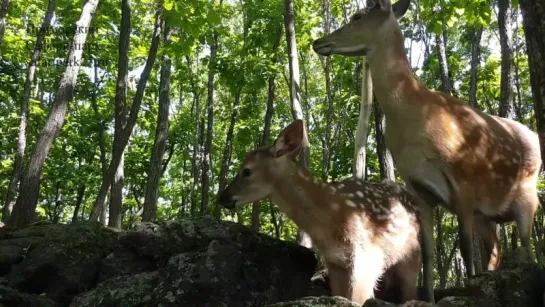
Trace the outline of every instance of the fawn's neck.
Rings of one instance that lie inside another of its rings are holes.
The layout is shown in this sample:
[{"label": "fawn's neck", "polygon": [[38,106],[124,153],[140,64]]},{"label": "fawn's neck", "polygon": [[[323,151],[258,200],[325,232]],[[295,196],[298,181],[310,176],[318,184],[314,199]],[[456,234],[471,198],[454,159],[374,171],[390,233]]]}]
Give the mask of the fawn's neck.
[{"label": "fawn's neck", "polygon": [[306,170],[300,167],[290,160],[289,171],[284,171],[273,174],[274,190],[271,195],[271,199],[279,208],[283,212],[301,228],[311,234],[315,228],[328,228],[332,217],[335,213],[330,204],[332,195],[329,194],[323,184]]}]

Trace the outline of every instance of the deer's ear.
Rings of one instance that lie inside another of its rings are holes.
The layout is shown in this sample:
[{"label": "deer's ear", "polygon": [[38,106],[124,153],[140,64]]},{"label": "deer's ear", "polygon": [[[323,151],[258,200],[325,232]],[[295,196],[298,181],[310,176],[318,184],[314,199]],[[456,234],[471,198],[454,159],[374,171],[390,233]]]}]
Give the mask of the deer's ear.
[{"label": "deer's ear", "polygon": [[391,11],[392,5],[390,0],[375,0],[376,4],[382,11],[389,12]]},{"label": "deer's ear", "polygon": [[398,1],[392,5],[392,9],[395,17],[397,18],[395,19],[399,19],[404,16],[408,9],[410,5],[410,0],[400,0]]},{"label": "deer's ear", "polygon": [[304,136],[304,124],[302,120],[295,120],[280,133],[271,149],[276,158],[284,155],[291,156],[297,154],[303,142]]}]

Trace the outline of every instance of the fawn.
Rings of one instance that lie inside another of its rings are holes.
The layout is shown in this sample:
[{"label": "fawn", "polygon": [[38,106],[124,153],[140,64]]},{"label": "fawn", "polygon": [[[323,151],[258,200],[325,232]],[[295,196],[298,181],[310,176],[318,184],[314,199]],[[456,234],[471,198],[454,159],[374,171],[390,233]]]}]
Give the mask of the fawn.
[{"label": "fawn", "polygon": [[385,142],[392,155],[396,169],[417,199],[421,221],[423,277],[427,300],[434,303],[432,266],[433,252],[433,229],[432,208],[440,204],[456,215],[459,227],[460,249],[469,277],[475,274],[473,258],[473,225],[479,233],[485,244],[489,270],[495,270],[499,265],[501,248],[493,223],[516,222],[522,244],[533,257],[530,241],[534,217],[539,205],[537,190],[538,176],[542,166],[539,137],[525,125],[512,120],[490,115],[471,107],[462,100],[447,94],[430,90],[414,76],[407,59],[403,36],[398,20],[407,12],[411,0],[400,0],[392,4],[390,0],[368,0],[366,8],[355,13],[348,23],[313,43],[313,50],[320,55],[366,56],[369,63],[374,93],[386,119]]},{"label": "fawn", "polygon": [[[298,166],[292,159],[299,152],[303,138],[303,121],[296,120],[283,130],[272,146],[261,147],[247,154],[238,173],[234,179],[222,192],[218,202],[227,209],[268,198],[303,230],[309,234],[327,267],[332,295],[344,297],[361,304],[374,296],[374,289],[383,273],[390,267],[400,272],[394,275],[399,286],[402,301],[416,299],[416,281],[420,266],[421,254],[419,236],[420,232],[418,210],[410,192],[404,187],[391,181],[383,181],[379,183],[371,183],[352,178],[336,183],[324,183],[315,178],[306,170]],[[391,277],[387,284],[388,288],[394,282]]]}]

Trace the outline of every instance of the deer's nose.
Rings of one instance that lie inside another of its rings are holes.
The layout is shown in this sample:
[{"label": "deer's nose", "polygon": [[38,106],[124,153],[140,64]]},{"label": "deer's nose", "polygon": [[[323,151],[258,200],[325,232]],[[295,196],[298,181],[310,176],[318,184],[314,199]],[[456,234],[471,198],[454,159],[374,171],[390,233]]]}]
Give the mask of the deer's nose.
[{"label": "deer's nose", "polygon": [[235,203],[236,201],[230,193],[225,189],[224,189],[220,195],[218,201],[219,204],[226,208],[231,209],[235,207]]},{"label": "deer's nose", "polygon": [[332,42],[329,42],[324,39],[325,38],[321,38],[314,41],[312,47],[315,53],[322,55],[329,55],[331,52],[331,48],[333,44]]}]

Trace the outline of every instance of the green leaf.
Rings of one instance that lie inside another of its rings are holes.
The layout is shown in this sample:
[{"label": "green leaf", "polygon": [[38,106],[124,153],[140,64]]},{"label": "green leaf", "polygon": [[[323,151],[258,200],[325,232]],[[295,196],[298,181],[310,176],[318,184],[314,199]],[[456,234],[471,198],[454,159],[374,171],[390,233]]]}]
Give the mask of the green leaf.
[{"label": "green leaf", "polygon": [[172,0],[165,0],[164,3],[164,8],[168,11],[172,10],[172,9],[174,5],[174,1]]}]

